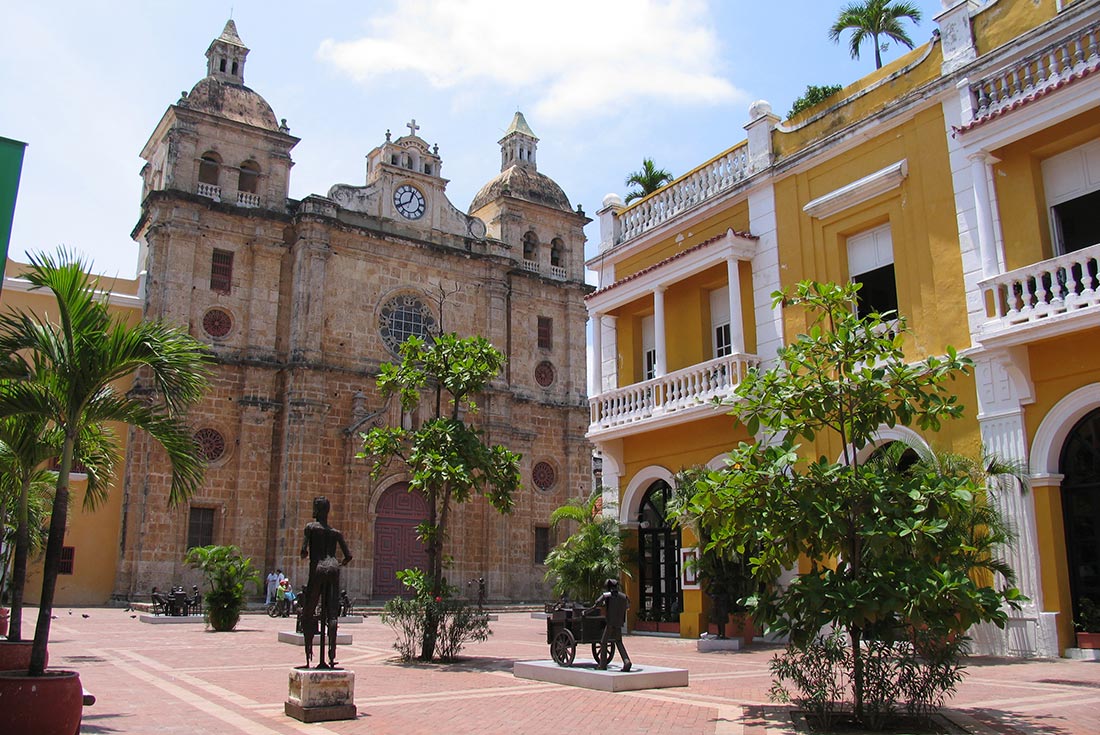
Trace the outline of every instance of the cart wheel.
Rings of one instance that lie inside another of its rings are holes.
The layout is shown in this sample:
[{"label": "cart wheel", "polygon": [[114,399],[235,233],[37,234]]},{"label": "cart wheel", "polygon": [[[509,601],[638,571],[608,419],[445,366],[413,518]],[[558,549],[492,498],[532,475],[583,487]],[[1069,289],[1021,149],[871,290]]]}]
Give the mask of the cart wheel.
[{"label": "cart wheel", "polygon": [[554,661],[561,666],[571,666],[574,660],[576,648],[576,641],[571,631],[567,629],[561,629],[554,638],[551,644],[551,654]]},{"label": "cart wheel", "polygon": [[592,648],[593,656],[598,666],[605,667],[610,663],[614,656],[615,652],[615,647],[614,642],[596,642],[592,643]]}]

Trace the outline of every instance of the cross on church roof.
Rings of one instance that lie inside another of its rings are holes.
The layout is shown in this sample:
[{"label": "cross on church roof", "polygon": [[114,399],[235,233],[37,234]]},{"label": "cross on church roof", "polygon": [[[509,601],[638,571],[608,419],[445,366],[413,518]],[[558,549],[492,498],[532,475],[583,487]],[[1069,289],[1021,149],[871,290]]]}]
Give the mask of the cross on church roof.
[{"label": "cross on church roof", "polygon": [[410,135],[416,136],[416,131],[420,129],[420,126],[417,125],[415,119],[411,119],[406,125],[410,130]]}]

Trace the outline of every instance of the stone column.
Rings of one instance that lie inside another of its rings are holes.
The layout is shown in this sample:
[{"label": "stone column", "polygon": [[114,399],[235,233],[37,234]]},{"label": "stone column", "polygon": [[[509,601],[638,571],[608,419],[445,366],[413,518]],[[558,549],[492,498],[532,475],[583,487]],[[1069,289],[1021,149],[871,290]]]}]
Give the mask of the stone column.
[{"label": "stone column", "polygon": [[730,333],[732,353],[736,354],[745,352],[744,328],[741,304],[741,297],[739,273],[739,262],[735,257],[727,258],[728,292],[730,320]]},{"label": "stone column", "polygon": [[983,277],[987,278],[996,275],[1000,272],[1000,264],[996,246],[993,224],[993,212],[994,202],[988,180],[991,157],[982,151],[969,156],[975,204],[978,244],[981,257]]},{"label": "stone column", "polygon": [[653,292],[654,308],[654,336],[656,356],[655,376],[660,377],[666,375],[666,339],[664,297],[665,286],[657,286]]},{"label": "stone column", "polygon": [[603,314],[597,312],[592,314],[592,343],[593,355],[590,379],[590,391],[593,396],[601,394],[603,390],[602,370],[603,352],[602,334],[603,322]]}]

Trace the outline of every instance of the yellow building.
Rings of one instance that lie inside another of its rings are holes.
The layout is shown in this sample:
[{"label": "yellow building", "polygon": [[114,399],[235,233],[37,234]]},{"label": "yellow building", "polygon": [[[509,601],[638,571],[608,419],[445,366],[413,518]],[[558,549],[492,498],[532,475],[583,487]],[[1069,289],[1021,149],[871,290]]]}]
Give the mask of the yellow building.
[{"label": "yellow building", "polygon": [[[628,587],[636,610],[679,619],[681,636],[696,637],[705,622],[706,600],[682,573],[692,541],[669,529],[657,512],[678,470],[697,465],[721,466],[724,453],[746,436],[708,399],[730,395],[745,368],[774,361],[777,348],[803,326],[771,308],[771,292],[803,280],[861,282],[868,307],[899,310],[914,331],[905,348],[916,358],[957,346],[975,361],[974,379],[958,384],[967,417],[930,436],[900,427],[881,430],[876,446],[896,440],[975,455],[982,445],[1030,467],[1031,492],[999,498],[1020,537],[1008,556],[1031,603],[1011,615],[1007,630],[974,630],[979,650],[1012,655],[1057,655],[1073,644],[1072,611],[1080,598],[1100,596],[1100,359],[1100,219],[1100,3],[1095,0],[945,1],[932,41],[783,123],[764,101],[751,105],[745,140],[629,207],[613,194],[602,203],[600,252],[588,261],[601,285],[587,300],[594,342],[589,436],[603,455],[606,498],[638,549]],[[841,448],[820,443],[810,451],[837,457]]]},{"label": "yellow building", "polygon": [[[123,470],[121,457],[125,456],[130,431],[124,425],[111,424],[118,438],[120,457],[114,485],[110,490],[107,501],[93,511],[83,510],[86,476],[77,471],[71,475],[71,502],[55,599],[57,605],[102,604],[110,598],[114,589],[119,559],[119,543],[123,511]],[[12,308],[42,315],[57,314],[52,293],[29,289],[31,284],[20,276],[27,265],[8,259],[0,299],[0,309]],[[139,296],[139,280],[102,277],[99,283],[113,315],[134,324],[141,319],[141,300]],[[25,590],[27,604],[37,604],[40,595],[42,560],[32,558]]]}]

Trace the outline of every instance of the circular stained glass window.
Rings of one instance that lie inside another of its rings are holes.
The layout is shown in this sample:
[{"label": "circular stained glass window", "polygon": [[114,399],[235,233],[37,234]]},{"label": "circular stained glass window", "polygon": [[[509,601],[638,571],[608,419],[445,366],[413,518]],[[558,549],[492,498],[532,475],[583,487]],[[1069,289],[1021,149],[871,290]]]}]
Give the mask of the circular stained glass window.
[{"label": "circular stained glass window", "polygon": [[222,309],[218,308],[214,308],[207,311],[203,317],[203,329],[210,337],[221,338],[229,334],[232,327],[232,319],[229,313]]},{"label": "circular stained glass window", "polygon": [[532,478],[535,485],[541,490],[548,490],[552,488],[556,481],[556,472],[552,465],[544,461],[540,461],[534,465],[532,472]]},{"label": "circular stained glass window", "polygon": [[539,386],[546,388],[552,385],[555,379],[555,372],[552,364],[547,361],[542,361],[535,367],[535,379]]},{"label": "circular stained glass window", "polygon": [[379,324],[380,334],[384,343],[390,351],[396,353],[400,344],[411,336],[426,338],[436,329],[436,321],[431,311],[416,295],[405,294],[393,298],[382,307],[379,316]]},{"label": "circular stained glass window", "polygon": [[193,437],[196,444],[198,445],[200,453],[207,462],[214,462],[220,459],[225,455],[226,445],[225,440],[221,433],[214,429],[210,428],[204,428],[196,431]]}]

